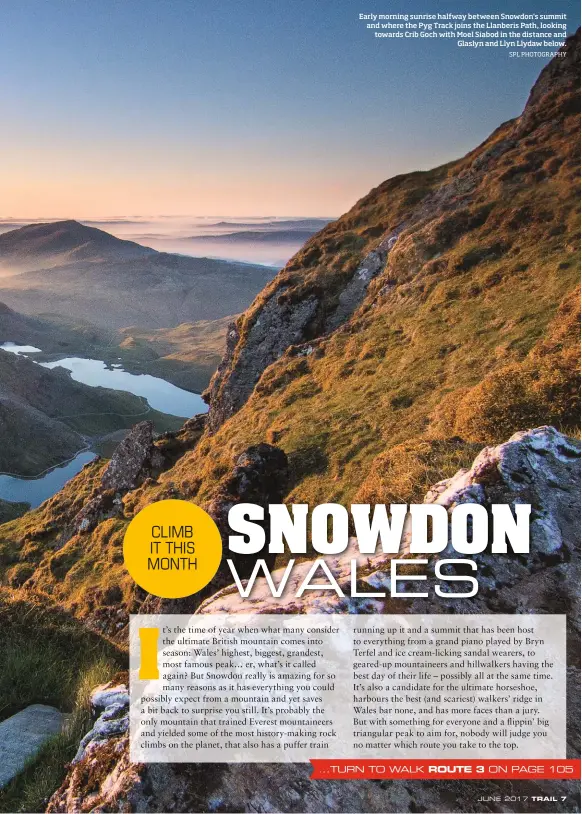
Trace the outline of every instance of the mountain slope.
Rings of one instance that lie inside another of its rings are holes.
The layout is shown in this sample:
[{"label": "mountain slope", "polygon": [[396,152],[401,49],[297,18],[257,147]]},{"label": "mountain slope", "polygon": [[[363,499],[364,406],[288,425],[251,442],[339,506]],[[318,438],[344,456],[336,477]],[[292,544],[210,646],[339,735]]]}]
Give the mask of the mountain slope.
[{"label": "mountain slope", "polygon": [[102,329],[115,330],[132,325],[148,330],[173,327],[183,322],[219,318],[238,313],[247,306],[274,274],[269,267],[158,252],[114,237],[105,232],[70,221],[34,225],[0,235],[0,265],[6,270],[0,277],[0,299],[13,309],[28,315],[54,315],[71,320],[82,320]]},{"label": "mountain slope", "polygon": [[424,173],[415,173],[386,181],[308,243],[247,310],[230,336],[227,354],[208,391],[210,424],[217,437],[207,440],[188,465],[204,470],[197,496],[202,498],[233,450],[265,437],[280,445],[296,462],[295,501],[352,500],[378,452],[393,457],[375,463],[385,471],[386,497],[399,491],[409,467],[427,468],[427,458],[440,469],[440,458],[457,457],[470,444],[497,441],[512,431],[540,423],[577,424],[576,318],[579,246],[579,34],[569,40],[564,57],[555,59],[542,73],[521,116],[500,126],[487,141],[458,162]]},{"label": "mountain slope", "polygon": [[[98,488],[102,463],[88,468],[44,506],[0,528],[0,557],[32,565],[28,589],[49,592],[89,623],[107,626],[111,609],[98,597],[114,584],[120,588],[122,609],[140,610],[145,600],[124,569],[121,548],[126,525],[139,509],[158,498],[184,498],[209,508],[220,519],[231,501],[256,482],[248,473],[265,458],[266,442],[279,446],[288,456],[290,478],[280,497],[287,502],[419,502],[430,485],[469,465],[483,445],[505,440],[515,431],[552,423],[572,433],[579,427],[578,306],[579,214],[579,36],[569,39],[564,55],[543,71],[521,116],[500,126],[487,141],[459,161],[425,173],[413,173],[386,181],[313,239],[264,290],[228,333],[228,351],[209,389],[210,428],[200,440],[200,425],[186,424],[181,438],[163,442],[175,447],[174,457],[160,476],[126,492],[119,512],[95,518],[91,532],[71,534],[57,552],[54,547]],[[189,600],[193,609],[201,596]]]}]

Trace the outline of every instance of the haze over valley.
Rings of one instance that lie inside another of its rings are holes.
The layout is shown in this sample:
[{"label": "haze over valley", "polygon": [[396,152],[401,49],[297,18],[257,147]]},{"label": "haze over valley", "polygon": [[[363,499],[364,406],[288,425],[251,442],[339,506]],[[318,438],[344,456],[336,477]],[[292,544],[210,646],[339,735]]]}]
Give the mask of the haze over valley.
[{"label": "haze over valley", "polygon": [[[130,216],[93,219],[77,218],[83,225],[104,230],[119,238],[125,239],[162,252],[173,252],[194,257],[206,257],[246,262],[280,268],[298,251],[306,240],[326,225],[332,218],[239,217],[225,216],[207,217],[163,216]],[[0,220],[0,234],[34,223],[42,223],[65,220],[61,218],[48,218],[30,219],[6,218]]]},{"label": "haze over valley", "polygon": [[85,226],[74,220],[45,224],[33,224],[0,235],[0,300],[23,314],[52,314],[85,321],[104,329],[115,330],[132,325],[150,329],[174,327],[184,321],[219,318],[241,311],[275,274],[275,269],[266,266],[204,258],[196,258],[157,251],[131,241],[119,239],[100,229]]}]

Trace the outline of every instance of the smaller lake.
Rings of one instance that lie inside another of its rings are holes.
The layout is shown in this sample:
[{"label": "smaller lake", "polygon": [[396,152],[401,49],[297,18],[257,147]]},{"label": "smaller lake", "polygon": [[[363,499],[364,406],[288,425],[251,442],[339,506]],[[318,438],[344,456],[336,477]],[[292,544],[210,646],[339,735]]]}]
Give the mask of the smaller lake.
[{"label": "smaller lake", "polygon": [[117,366],[109,366],[100,360],[69,357],[58,361],[42,364],[42,366],[51,369],[62,367],[70,371],[74,380],[90,386],[97,386],[130,393],[144,397],[152,408],[167,414],[180,417],[189,418],[199,413],[207,413],[208,407],[200,395],[182,389],[162,379],[146,374],[132,374]]},{"label": "smaller lake", "polygon": [[61,466],[55,467],[39,478],[28,478],[5,475],[0,475],[0,498],[10,502],[25,502],[31,504],[31,508],[36,508],[43,502],[54,495],[58,491],[73,477],[80,472],[84,465],[93,460],[96,456],[92,451],[82,451],[73,460]]},{"label": "smaller lake", "polygon": [[21,345],[11,342],[6,342],[0,345],[0,349],[19,355],[21,354],[24,355],[31,353],[38,353],[42,352],[41,349],[35,347],[30,345]]},{"label": "smaller lake", "polygon": [[[128,392],[146,399],[150,407],[163,413],[184,418],[190,418],[197,414],[208,412],[208,407],[199,394],[182,389],[163,379],[146,374],[133,374],[124,370],[121,364],[108,365],[101,360],[76,357],[69,357],[53,362],[39,364],[48,369],[60,367],[70,370],[73,380],[94,387],[98,386],[114,390]],[[19,355],[25,355],[42,351],[30,345],[21,345],[11,342],[6,342],[0,345],[0,349]]]}]

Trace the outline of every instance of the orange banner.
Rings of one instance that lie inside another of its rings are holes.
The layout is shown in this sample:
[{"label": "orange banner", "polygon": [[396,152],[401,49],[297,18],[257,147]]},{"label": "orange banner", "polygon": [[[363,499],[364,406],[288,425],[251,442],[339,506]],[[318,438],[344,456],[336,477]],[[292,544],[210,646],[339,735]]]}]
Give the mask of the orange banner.
[{"label": "orange banner", "polygon": [[518,760],[506,759],[502,760],[454,759],[441,760],[421,759],[416,760],[398,759],[375,760],[371,759],[312,759],[313,772],[310,779],[342,779],[346,780],[363,779],[407,779],[428,780],[463,779],[470,780],[479,779],[516,780],[514,779],[567,780],[580,779],[580,760]]}]

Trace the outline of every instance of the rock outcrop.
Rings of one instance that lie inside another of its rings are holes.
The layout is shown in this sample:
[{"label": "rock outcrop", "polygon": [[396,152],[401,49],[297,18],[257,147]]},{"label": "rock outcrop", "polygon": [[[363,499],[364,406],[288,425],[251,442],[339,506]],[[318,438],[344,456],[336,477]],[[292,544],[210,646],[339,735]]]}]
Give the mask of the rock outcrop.
[{"label": "rock outcrop", "polygon": [[99,686],[93,691],[90,700],[91,710],[95,720],[93,727],[82,740],[72,764],[78,763],[92,751],[96,745],[126,732],[129,725],[129,693],[127,684],[115,681]]},{"label": "rock outcrop", "polygon": [[[497,557],[485,552],[479,558],[481,589],[472,600],[350,600],[325,591],[308,591],[304,598],[294,599],[294,588],[313,566],[311,562],[300,563],[288,592],[280,599],[272,599],[264,579],[258,580],[251,598],[243,601],[234,586],[224,589],[201,605],[197,613],[310,613],[437,612],[568,613],[570,628],[568,694],[577,698],[580,672],[578,614],[580,535],[580,444],[548,426],[513,435],[506,443],[482,450],[469,469],[460,470],[454,477],[436,484],[425,497],[428,503],[438,502],[450,509],[462,502],[474,502],[488,507],[493,503],[531,503],[534,509],[531,527],[531,552],[529,556]],[[47,811],[240,812],[384,812],[450,811],[453,799],[457,811],[476,811],[476,795],[503,796],[503,783],[455,781],[426,782],[310,781],[310,766],[270,764],[261,765],[131,764],[128,757],[127,711],[129,703],[125,686],[105,686],[96,690],[92,700],[99,717],[90,733],[84,739],[63,786],[52,797]],[[273,449],[249,450],[225,483],[225,498],[248,495],[283,468],[283,458]],[[358,566],[362,575],[361,588],[390,587],[389,558],[383,554],[359,557]],[[575,793],[572,782],[544,782],[542,786],[534,782],[512,783],[513,795],[570,795]],[[348,588],[351,556],[358,556],[353,549],[326,561],[341,586]],[[568,731],[568,757],[578,756],[577,727],[574,720]],[[504,804],[491,802],[488,811],[505,811]],[[555,811],[570,811],[568,805],[559,801]],[[280,579],[281,571],[272,574],[276,583]]]},{"label": "rock outcrop", "polygon": [[121,681],[114,681],[93,690],[90,700],[94,723],[92,728],[84,737],[72,762],[65,783],[51,797],[46,812],[113,811],[124,811],[128,808],[118,807],[123,796],[130,793],[134,785],[140,785],[139,770],[129,762],[127,735],[129,724],[129,694],[127,684]]},{"label": "rock outcrop", "polygon": [[387,234],[383,236],[376,247],[366,255],[364,259],[357,269],[353,276],[339,295],[337,307],[333,313],[326,322],[325,331],[332,331],[347,321],[362,303],[372,280],[381,272],[385,265],[389,254],[406,225],[402,224],[396,228],[389,230]]},{"label": "rock outcrop", "polygon": [[[575,583],[579,575],[580,521],[579,515],[580,443],[565,436],[552,427],[541,427],[530,431],[518,433],[501,445],[484,449],[477,457],[469,470],[461,470],[454,477],[436,484],[427,494],[425,502],[442,504],[449,510],[460,503],[476,503],[489,507],[493,504],[530,504],[532,508],[530,519],[530,553],[501,558],[486,551],[474,557],[481,576],[480,598],[470,600],[474,612],[567,612],[558,608],[562,603],[575,618],[579,616]],[[526,586],[537,583],[539,572],[544,572],[546,580],[551,572],[560,581],[559,575],[563,574],[564,582],[558,594],[538,595],[536,602]],[[440,601],[438,606],[444,610],[458,609],[458,602],[452,598],[450,607]],[[458,557],[452,550],[444,550],[442,557]],[[483,602],[483,611],[476,609]]]},{"label": "rock outcrop", "polygon": [[164,463],[164,458],[154,444],[153,423],[145,421],[134,426],[132,430],[116,449],[102,476],[102,485],[105,490],[112,490],[117,493],[124,492],[134,489],[148,477],[154,477],[161,469]]},{"label": "rock outcrop", "polygon": [[[300,303],[293,302],[282,304],[274,297],[268,300],[260,312],[247,328],[244,343],[239,343],[240,337],[238,323],[232,323],[228,330],[226,353],[203,398],[212,406],[209,415],[209,430],[216,429],[242,406],[252,392],[262,373],[269,364],[281,356],[290,345],[302,343],[308,324],[317,311],[317,300],[313,295]],[[228,371],[228,386],[222,381]],[[279,294],[286,290],[282,288]]]},{"label": "rock outcrop", "polygon": [[[288,462],[286,454],[280,448],[264,443],[250,447],[237,458],[233,470],[220,484],[216,495],[206,508],[216,523],[226,546],[229,533],[228,514],[233,505],[241,503],[251,503],[264,507],[266,519],[263,525],[268,538],[268,504],[281,502],[286,490],[288,478]],[[242,557],[240,562],[237,557],[236,566],[241,568],[244,576],[249,568],[249,558]],[[274,565],[274,555],[271,560],[267,560],[270,566]]]},{"label": "rock outcrop", "polygon": [[61,731],[64,723],[64,714],[54,707],[41,704],[35,704],[29,706],[13,715],[0,723],[0,789],[6,785],[23,770],[27,763],[34,759],[37,754],[48,740]]},{"label": "rock outcrop", "polygon": [[[517,433],[504,444],[483,449],[469,469],[462,469],[453,478],[437,483],[425,496],[425,503],[438,503],[450,510],[460,503],[477,503],[488,508],[495,503],[532,504],[530,554],[499,557],[486,551],[474,557],[479,569],[480,593],[470,600],[444,599],[414,601],[409,612],[424,613],[447,612],[484,613],[538,612],[571,613],[576,619],[578,610],[580,527],[579,509],[580,491],[580,443],[565,436],[552,427],[541,427],[527,432]],[[198,613],[280,613],[284,607],[287,613],[362,612],[363,606],[369,611],[390,612],[390,600],[340,598],[330,591],[308,591],[299,599],[293,595],[314,564],[308,561],[296,565],[282,598],[273,598],[265,578],[258,579],[250,597],[242,600],[235,585],[229,586],[201,604]],[[352,559],[356,559],[359,577],[375,589],[390,589],[390,556],[382,553],[363,555],[356,549],[356,541],[352,539],[346,553],[326,558],[326,564],[342,589],[349,595]],[[439,557],[462,558],[452,549],[442,553]],[[278,586],[285,569],[273,572],[273,580]],[[560,590],[543,590],[544,585],[560,586]],[[402,552],[407,550],[406,536]],[[322,582],[328,582],[322,573]]]},{"label": "rock outcrop", "polygon": [[186,421],[180,432],[166,432],[155,440],[153,423],[145,420],[134,426],[127,436],[118,446],[103,472],[100,481],[61,537],[60,546],[75,534],[87,534],[93,531],[97,525],[108,518],[124,514],[123,498],[127,493],[137,489],[150,479],[155,479],[163,471],[172,465],[185,451],[195,445],[205,428],[206,416],[200,415]]},{"label": "rock outcrop", "polygon": [[104,471],[98,488],[74,519],[72,525],[72,533],[87,533],[93,530],[100,521],[122,511],[121,497],[129,491],[135,489],[150,477],[155,477],[164,467],[164,457],[154,443],[154,430],[152,422],[144,421],[135,425],[127,436],[118,446]]},{"label": "rock outcrop", "polygon": [[283,282],[277,287],[270,287],[271,295],[245,326],[244,342],[241,342],[239,327],[243,320],[231,324],[228,329],[226,353],[204,396],[211,406],[209,417],[209,429],[214,431],[244,404],[253,391],[264,370],[290,347],[303,344],[310,335],[318,335],[334,330],[347,321],[362,302],[371,282],[383,268],[389,253],[404,227],[400,225],[384,234],[376,247],[369,252],[358,266],[350,280],[339,294],[334,310],[327,316],[321,328],[310,331],[309,327],[321,306],[317,294],[310,294],[298,303],[294,297],[285,297],[289,287]]}]

